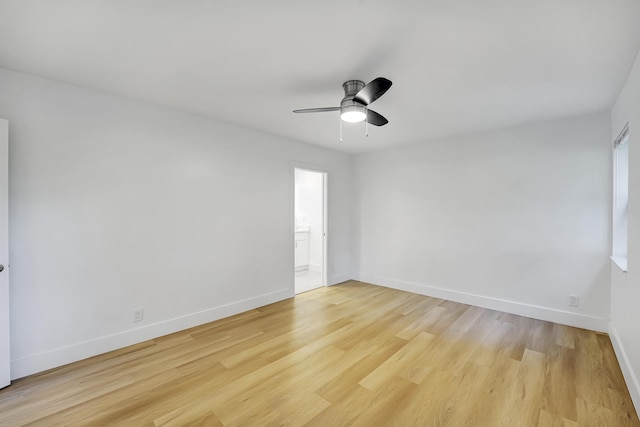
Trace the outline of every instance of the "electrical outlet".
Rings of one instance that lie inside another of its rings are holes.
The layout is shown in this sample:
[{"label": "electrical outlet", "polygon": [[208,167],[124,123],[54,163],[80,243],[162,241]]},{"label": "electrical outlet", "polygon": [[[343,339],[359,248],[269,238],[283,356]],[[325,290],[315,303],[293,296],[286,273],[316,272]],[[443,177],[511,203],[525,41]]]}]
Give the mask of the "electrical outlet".
[{"label": "electrical outlet", "polygon": [[138,308],[133,310],[133,320],[134,322],[138,322],[143,320],[143,310],[142,308]]},{"label": "electrical outlet", "polygon": [[577,295],[569,295],[569,300],[568,304],[569,306],[578,307],[579,305],[579,296]]}]

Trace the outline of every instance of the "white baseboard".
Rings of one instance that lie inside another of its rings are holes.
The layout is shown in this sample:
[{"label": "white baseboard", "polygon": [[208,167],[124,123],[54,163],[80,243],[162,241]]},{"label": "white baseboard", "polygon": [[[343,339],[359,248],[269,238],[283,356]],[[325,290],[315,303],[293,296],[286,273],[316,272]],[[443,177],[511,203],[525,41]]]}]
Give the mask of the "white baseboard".
[{"label": "white baseboard", "polygon": [[335,275],[328,277],[327,282],[328,280],[327,286],[331,286],[342,283],[344,282],[352,279],[352,273],[348,272],[349,273],[344,273]]},{"label": "white baseboard", "polygon": [[11,361],[11,376],[13,380],[84,359],[162,336],[227,317],[289,298],[294,297],[294,291],[290,289],[283,289],[273,292],[211,308],[198,312],[155,323],[86,341]]},{"label": "white baseboard", "polygon": [[640,415],[640,382],[634,371],[629,359],[626,353],[622,342],[615,326],[610,321],[609,326],[609,335],[624,378],[635,408],[638,415]]},{"label": "white baseboard", "polygon": [[600,317],[565,311],[513,301],[446,289],[417,283],[360,273],[353,273],[353,279],[373,284],[414,293],[448,300],[523,316],[581,328],[595,331],[608,332],[608,319]]}]

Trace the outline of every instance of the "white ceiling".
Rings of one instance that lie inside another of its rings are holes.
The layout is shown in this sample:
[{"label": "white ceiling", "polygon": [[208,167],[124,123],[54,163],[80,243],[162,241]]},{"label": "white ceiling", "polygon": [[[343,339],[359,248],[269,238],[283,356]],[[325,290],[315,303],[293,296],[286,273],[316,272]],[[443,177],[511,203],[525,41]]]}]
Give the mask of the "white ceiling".
[{"label": "white ceiling", "polygon": [[[0,0],[0,67],[170,107],[297,140],[346,151],[356,152],[559,117],[571,116],[610,108],[620,90],[640,46],[640,0],[442,0],[438,1],[304,0],[261,1],[255,0],[93,0]],[[380,75],[389,78],[395,85],[371,107],[391,121],[386,127],[370,127],[370,136],[364,139],[362,123],[345,125],[344,141],[340,144],[338,113],[294,115],[291,109],[337,106],[343,95],[342,82],[352,78],[367,82]]]}]

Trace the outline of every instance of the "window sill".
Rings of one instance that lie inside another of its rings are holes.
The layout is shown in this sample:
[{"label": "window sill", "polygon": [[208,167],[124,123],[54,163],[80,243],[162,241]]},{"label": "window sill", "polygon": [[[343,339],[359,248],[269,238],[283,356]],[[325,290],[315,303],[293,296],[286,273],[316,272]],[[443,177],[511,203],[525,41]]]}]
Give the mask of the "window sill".
[{"label": "window sill", "polygon": [[611,260],[619,267],[622,272],[626,273],[627,271],[627,257],[611,256]]}]

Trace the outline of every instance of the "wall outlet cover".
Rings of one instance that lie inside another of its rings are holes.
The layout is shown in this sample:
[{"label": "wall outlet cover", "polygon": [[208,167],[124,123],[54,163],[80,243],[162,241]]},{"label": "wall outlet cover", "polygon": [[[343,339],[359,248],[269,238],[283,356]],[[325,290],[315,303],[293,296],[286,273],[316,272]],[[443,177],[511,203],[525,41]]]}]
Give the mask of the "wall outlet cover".
[{"label": "wall outlet cover", "polygon": [[133,320],[134,322],[138,322],[143,320],[143,309],[141,308],[137,308],[139,309],[134,309],[133,314]]},{"label": "wall outlet cover", "polygon": [[569,295],[569,301],[568,305],[570,306],[577,307],[579,306],[579,296],[577,295]]}]

